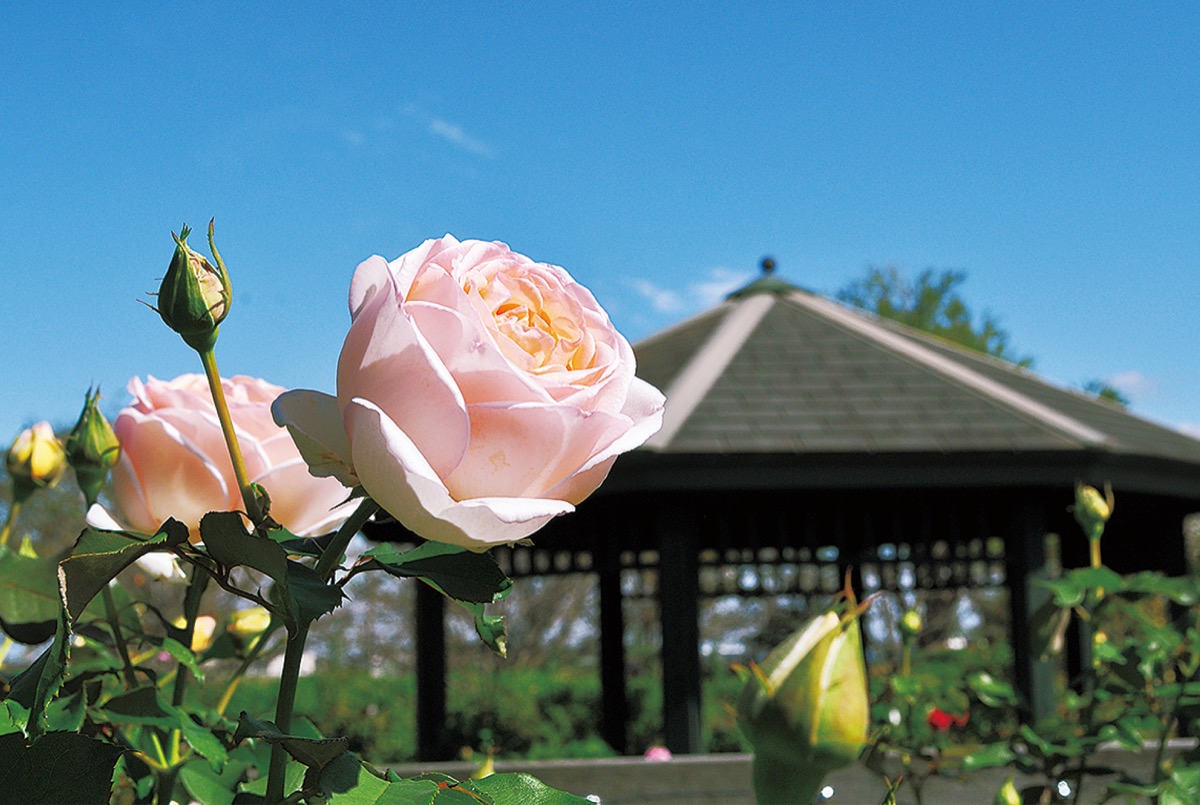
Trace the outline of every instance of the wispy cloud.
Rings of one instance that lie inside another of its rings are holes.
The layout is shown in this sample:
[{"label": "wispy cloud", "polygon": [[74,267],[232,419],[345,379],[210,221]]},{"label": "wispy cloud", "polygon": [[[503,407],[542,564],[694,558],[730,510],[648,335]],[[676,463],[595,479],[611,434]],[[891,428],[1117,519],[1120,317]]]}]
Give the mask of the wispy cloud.
[{"label": "wispy cloud", "polygon": [[351,129],[342,129],[339,133],[343,141],[352,146],[357,147],[362,146],[365,142],[365,137],[362,132]]},{"label": "wispy cloud", "polygon": [[730,293],[740,287],[750,282],[755,276],[754,272],[746,271],[739,271],[723,267],[716,267],[709,270],[706,278],[702,280],[689,285],[689,292],[692,298],[698,302],[700,307],[710,307],[719,303]]},{"label": "wispy cloud", "polygon": [[1141,372],[1134,370],[1121,372],[1105,378],[1105,382],[1118,390],[1133,400],[1144,399],[1149,396],[1153,396],[1158,391],[1158,385],[1156,381]]},{"label": "wispy cloud", "polygon": [[440,118],[434,117],[429,124],[429,132],[472,153],[491,158],[494,154],[494,149],[486,143],[468,134],[458,125]]},{"label": "wispy cloud", "polygon": [[753,272],[737,271],[722,267],[710,268],[700,279],[689,283],[679,290],[664,288],[648,280],[640,278],[627,280],[627,284],[641,296],[647,300],[655,311],[665,313],[706,309],[719,303],[731,292],[749,282],[754,276]]},{"label": "wispy cloud", "polygon": [[646,299],[654,310],[665,313],[679,311],[683,306],[683,300],[678,292],[662,288],[645,279],[634,279],[629,281],[629,285],[640,295]]}]

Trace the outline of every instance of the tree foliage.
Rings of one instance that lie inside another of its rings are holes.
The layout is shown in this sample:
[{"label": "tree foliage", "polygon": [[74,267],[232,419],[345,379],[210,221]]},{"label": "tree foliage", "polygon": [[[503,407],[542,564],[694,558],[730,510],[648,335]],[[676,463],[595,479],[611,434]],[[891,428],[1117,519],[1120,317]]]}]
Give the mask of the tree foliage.
[{"label": "tree foliage", "polygon": [[997,318],[987,311],[976,318],[958,291],[967,275],[961,271],[925,269],[913,281],[894,266],[883,268],[869,266],[866,277],[853,281],[837,292],[836,297],[839,301],[873,312],[880,316],[932,334],[968,348],[1026,367],[1032,366],[1033,357],[1017,355],[1010,347],[1008,333],[1001,327]]}]

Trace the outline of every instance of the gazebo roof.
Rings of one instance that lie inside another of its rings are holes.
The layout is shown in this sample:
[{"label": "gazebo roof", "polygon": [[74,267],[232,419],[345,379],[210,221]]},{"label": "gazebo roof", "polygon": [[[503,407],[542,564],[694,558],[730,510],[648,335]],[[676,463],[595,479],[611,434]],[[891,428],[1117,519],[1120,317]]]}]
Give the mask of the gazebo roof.
[{"label": "gazebo roof", "polygon": [[753,465],[781,464],[834,470],[838,467],[891,466],[890,483],[896,483],[909,465],[986,456],[1011,469],[1025,462],[1070,464],[1076,473],[1086,466],[1124,465],[1125,469],[1172,469],[1174,493],[1200,498],[1200,441],[1132,415],[1112,404],[1049,383],[1027,370],[885,319],[848,308],[768,275],[733,293],[721,305],[635,344],[639,375],[667,393],[664,427],[624,467],[636,476],[652,466],[729,466],[735,456]]}]

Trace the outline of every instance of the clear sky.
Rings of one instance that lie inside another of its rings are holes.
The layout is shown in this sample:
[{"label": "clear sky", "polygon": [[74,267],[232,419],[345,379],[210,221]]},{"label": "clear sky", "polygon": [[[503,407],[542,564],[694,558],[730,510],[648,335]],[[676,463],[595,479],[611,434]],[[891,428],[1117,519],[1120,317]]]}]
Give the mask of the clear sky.
[{"label": "clear sky", "polygon": [[562,265],[593,290],[632,341],[712,305],[724,291],[751,278],[763,254],[775,256],[781,277],[829,295],[873,265],[965,270],[967,301],[999,316],[1017,353],[1035,356],[1038,372],[1066,386],[1104,377],[1131,396],[1135,414],[1200,432],[1200,7],[1193,3],[725,3],[3,3],[0,7],[0,242],[3,346],[0,350],[0,439],[39,418],[70,424],[90,383],[102,383],[109,412],[125,402],[129,377],[200,371],[194,355],[137,300],[156,288],[173,251],[169,232],[185,221],[200,231],[213,215],[237,295],[217,350],[222,373],[260,375],[282,385],[333,391],[335,362],[347,326],[346,293],[356,263],[377,252],[390,259],[436,235],[502,240],[535,259]]}]

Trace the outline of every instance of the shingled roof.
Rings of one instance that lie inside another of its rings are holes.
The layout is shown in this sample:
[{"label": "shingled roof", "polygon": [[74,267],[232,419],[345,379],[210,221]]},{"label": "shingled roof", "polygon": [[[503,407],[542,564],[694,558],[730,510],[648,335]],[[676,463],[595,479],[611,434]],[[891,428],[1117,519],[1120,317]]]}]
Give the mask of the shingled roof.
[{"label": "shingled roof", "polygon": [[1054,463],[1074,456],[1072,471],[1079,471],[1081,458],[1092,464],[1122,463],[1183,471],[1178,490],[1200,497],[1200,441],[1135,416],[1114,405],[1046,382],[1030,371],[899,324],[843,306],[768,275],[733,294],[723,304],[636,344],[639,375],[666,392],[665,427],[645,445],[630,471],[654,462],[646,453],[696,460],[702,457],[758,456],[758,466],[768,457],[792,456],[813,467],[830,458],[876,457],[895,467],[919,456],[998,459],[1020,457]]}]

